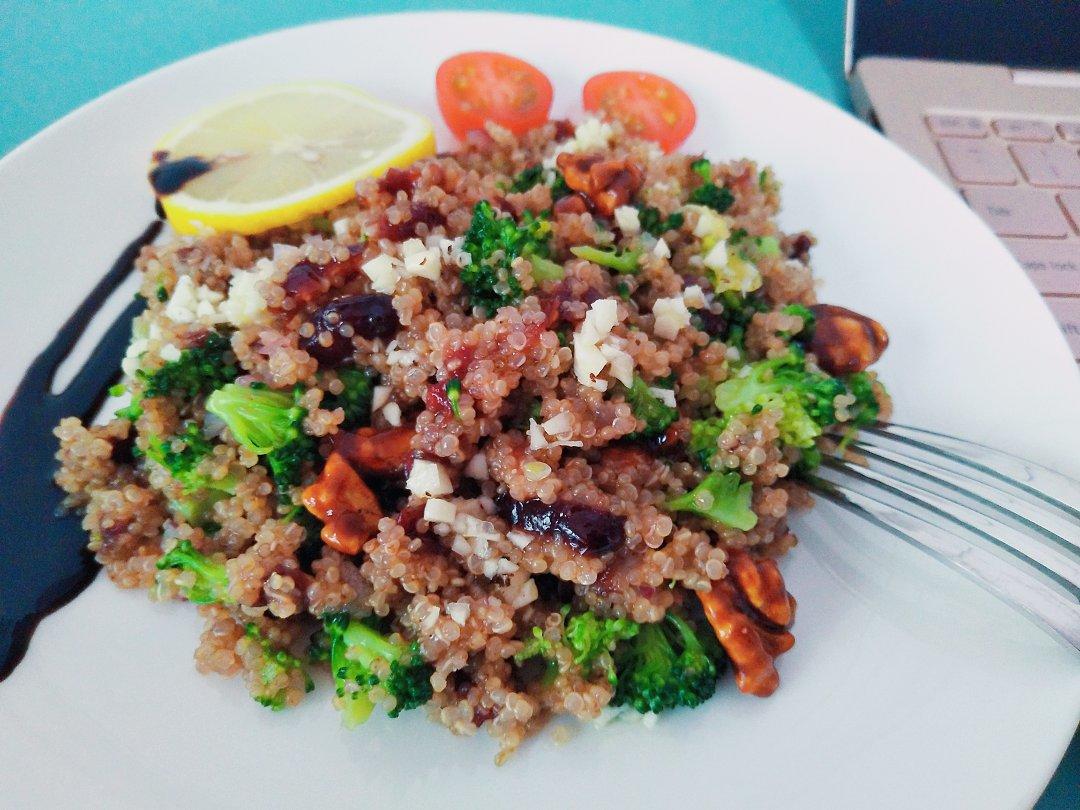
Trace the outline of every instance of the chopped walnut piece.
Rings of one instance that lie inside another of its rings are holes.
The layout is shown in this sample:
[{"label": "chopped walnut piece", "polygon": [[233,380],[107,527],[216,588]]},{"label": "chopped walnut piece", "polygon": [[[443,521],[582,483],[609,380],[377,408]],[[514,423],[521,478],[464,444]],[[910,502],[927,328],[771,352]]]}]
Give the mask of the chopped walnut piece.
[{"label": "chopped walnut piece", "polygon": [[376,533],[379,521],[383,516],[378,500],[359,475],[339,453],[333,451],[327,459],[323,470],[316,481],[303,490],[302,499],[305,508],[324,524],[320,536],[326,545],[344,554],[357,555],[365,542]]},{"label": "chopped walnut piece", "polygon": [[863,371],[879,359],[887,347],[889,340],[887,332],[881,324],[870,318],[840,306],[825,304],[818,304],[810,307],[815,317],[814,331],[809,348],[815,355],[821,368],[830,374],[839,375]]},{"label": "chopped walnut piece", "polygon": [[787,630],[794,618],[795,601],[787,592],[776,564],[771,560],[755,560],[744,549],[729,550],[727,563],[732,576],[715,583],[711,591],[698,594],[708,620],[736,670],[736,683],[740,691],[762,697],[770,696],[780,684],[773,659],[794,646],[794,636]]},{"label": "chopped walnut piece", "polygon": [[412,459],[412,441],[416,430],[411,426],[403,426],[380,430],[370,428],[362,428],[352,433],[336,433],[332,439],[334,450],[365,473],[383,475],[393,475],[405,473]]},{"label": "chopped walnut piece", "polygon": [[605,216],[612,217],[615,209],[629,203],[644,181],[644,171],[628,158],[618,159],[607,159],[598,154],[581,155],[569,153],[561,153],[555,161],[563,175],[568,187],[586,196],[598,212]]}]

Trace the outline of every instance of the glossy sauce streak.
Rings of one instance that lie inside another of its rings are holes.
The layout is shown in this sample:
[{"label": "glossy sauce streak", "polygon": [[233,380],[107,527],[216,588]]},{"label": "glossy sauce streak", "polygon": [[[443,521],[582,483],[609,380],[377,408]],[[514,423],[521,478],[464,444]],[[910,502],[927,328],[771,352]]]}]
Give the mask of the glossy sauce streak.
[{"label": "glossy sauce streak", "polygon": [[192,156],[173,160],[162,160],[148,173],[149,181],[156,194],[160,196],[172,194],[179,190],[188,182],[208,172],[213,168],[213,164],[197,156]]},{"label": "glossy sauce streak", "polygon": [[141,248],[155,240],[163,223],[154,222],[122,252],[117,261],[28,369],[0,418],[0,543],[0,681],[7,677],[22,658],[37,624],[46,615],[67,603],[91,583],[99,567],[87,550],[87,535],[81,526],[81,515],[60,510],[63,494],[53,483],[57,442],[51,431],[63,416],[74,415],[90,420],[106,397],[108,385],[114,381],[131,335],[131,321],[146,305],[140,298],[130,304],[106,333],[67,388],[57,395],[49,393],[54,374],[103,303],[129,274]]}]

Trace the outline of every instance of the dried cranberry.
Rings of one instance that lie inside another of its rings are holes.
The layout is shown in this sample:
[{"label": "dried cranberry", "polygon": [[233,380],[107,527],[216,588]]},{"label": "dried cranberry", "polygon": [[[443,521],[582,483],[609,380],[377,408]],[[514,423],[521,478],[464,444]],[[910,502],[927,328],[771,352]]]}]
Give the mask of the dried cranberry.
[{"label": "dried cranberry", "polygon": [[[351,355],[353,346],[351,338],[353,334],[368,339],[389,338],[398,331],[400,324],[390,296],[376,292],[376,294],[349,296],[337,299],[316,310],[312,317],[315,333],[302,341],[301,347],[323,365],[338,365]],[[324,345],[319,337],[325,333],[331,335],[330,345]],[[349,335],[343,334],[343,329],[346,325],[348,329]]]},{"label": "dried cranberry", "polygon": [[413,168],[406,169],[390,168],[380,180],[378,184],[380,191],[392,194],[403,191],[410,195],[414,190],[419,176],[419,171]]},{"label": "dried cranberry", "polygon": [[378,225],[378,237],[398,242],[417,236],[417,226],[422,223],[426,225],[429,231],[437,226],[445,224],[445,218],[438,209],[424,203],[415,202],[410,205],[409,218],[395,223],[390,223],[385,214],[380,219]]},{"label": "dried cranberry", "polygon": [[423,400],[427,409],[433,413],[446,415],[452,413],[452,408],[450,400],[446,390],[446,384],[430,383],[426,387]]},{"label": "dried cranberry", "polygon": [[812,246],[812,240],[808,234],[804,233],[799,233],[794,239],[791,244],[789,258],[804,260]]},{"label": "dried cranberry", "polygon": [[564,542],[580,553],[603,554],[620,548],[625,540],[625,519],[608,512],[580,504],[558,501],[552,504],[547,504],[540,500],[517,501],[504,495],[500,497],[497,505],[500,516],[509,523],[526,531],[553,536],[557,540]]},{"label": "dried cranberry", "polygon": [[562,197],[554,203],[553,210],[556,215],[565,214],[585,214],[590,208],[590,204],[586,197],[578,192],[573,192],[572,194]]},{"label": "dried cranberry", "polygon": [[711,337],[721,337],[726,334],[728,327],[727,319],[721,314],[715,313],[708,309],[699,309],[693,313],[692,319],[694,326],[707,334]]},{"label": "dried cranberry", "polygon": [[325,277],[325,268],[307,260],[302,260],[290,269],[285,279],[284,288],[289,296],[309,297],[322,291],[323,281]]},{"label": "dried cranberry", "polygon": [[565,140],[575,134],[575,125],[570,120],[564,119],[557,119],[552,122],[554,126],[554,137],[556,141],[560,141]]}]

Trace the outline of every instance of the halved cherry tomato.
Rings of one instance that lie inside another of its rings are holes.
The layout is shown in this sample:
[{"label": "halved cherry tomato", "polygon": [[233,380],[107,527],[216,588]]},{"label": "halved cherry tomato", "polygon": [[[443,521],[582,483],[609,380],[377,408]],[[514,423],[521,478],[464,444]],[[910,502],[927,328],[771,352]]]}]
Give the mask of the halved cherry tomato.
[{"label": "halved cherry tomato", "polygon": [[486,122],[493,121],[518,135],[542,124],[548,119],[554,89],[547,77],[536,67],[518,58],[497,52],[468,52],[451,57],[441,64],[436,75],[436,90],[439,107],[450,130],[460,139],[471,130],[481,129]]},{"label": "halved cherry tomato", "polygon": [[586,110],[600,113],[609,118],[622,122],[628,133],[635,136],[655,141],[667,152],[671,152],[685,140],[693,129],[696,121],[695,107],[687,94],[671,81],[654,74],[632,71],[618,71],[599,74],[590,78],[583,88],[583,105]]}]

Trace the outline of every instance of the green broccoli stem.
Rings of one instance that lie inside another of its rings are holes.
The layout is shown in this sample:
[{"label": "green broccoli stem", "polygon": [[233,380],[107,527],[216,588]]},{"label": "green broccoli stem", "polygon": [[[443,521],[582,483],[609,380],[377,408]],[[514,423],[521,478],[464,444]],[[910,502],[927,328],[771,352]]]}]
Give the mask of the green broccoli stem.
[{"label": "green broccoli stem", "polygon": [[359,621],[351,621],[342,636],[349,649],[351,657],[368,667],[377,659],[381,659],[389,663],[399,660],[408,649],[404,646],[395,644],[371,628]]}]

